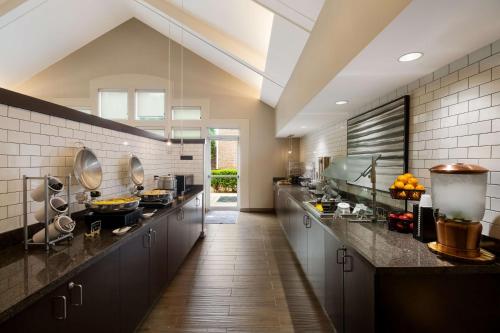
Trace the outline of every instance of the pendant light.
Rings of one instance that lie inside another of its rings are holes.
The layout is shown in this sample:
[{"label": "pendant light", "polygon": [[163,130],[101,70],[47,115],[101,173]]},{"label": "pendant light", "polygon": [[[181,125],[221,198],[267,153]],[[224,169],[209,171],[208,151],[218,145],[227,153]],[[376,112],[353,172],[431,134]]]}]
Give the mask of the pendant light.
[{"label": "pendant light", "polygon": [[170,138],[170,133],[167,133],[167,143],[166,141],[167,146],[171,146],[172,144],[172,142]]},{"label": "pendant light", "polygon": [[289,148],[288,153],[290,156],[293,152],[293,134],[288,136],[289,140]]},{"label": "pendant light", "polygon": [[[171,95],[173,99],[173,95],[171,81],[171,35],[172,37],[169,24],[169,28],[168,49],[168,90],[167,94],[171,94]],[[167,128],[167,146],[171,146],[172,144],[171,137],[171,122],[169,122]],[[168,111],[167,112],[167,120],[168,118],[168,114],[172,112]]]},{"label": "pendant light", "polygon": [[[181,89],[180,93],[181,97],[181,109],[183,109],[184,105],[184,60],[184,56],[183,58],[184,53],[184,49],[183,45],[184,41],[184,29],[182,26],[181,33],[181,41],[180,45],[181,47],[181,78],[181,84],[180,89]],[[181,140],[180,155],[180,159],[182,159],[184,146],[184,128],[183,119],[181,119]],[[184,13],[184,0],[182,0],[182,10]]]}]

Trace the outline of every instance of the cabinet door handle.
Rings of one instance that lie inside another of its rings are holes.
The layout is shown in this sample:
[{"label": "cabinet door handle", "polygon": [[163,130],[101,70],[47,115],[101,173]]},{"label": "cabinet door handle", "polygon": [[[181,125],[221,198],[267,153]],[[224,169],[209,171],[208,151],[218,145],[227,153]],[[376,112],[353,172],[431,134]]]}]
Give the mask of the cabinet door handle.
[{"label": "cabinet door handle", "polygon": [[196,197],[196,207],[198,207],[200,202],[200,198]]},{"label": "cabinet door handle", "polygon": [[151,235],[152,234],[148,233],[143,236],[143,247],[146,248],[150,248],[151,246]]},{"label": "cabinet door handle", "polygon": [[[83,288],[82,284],[77,284],[73,282],[71,282],[68,284],[68,288],[70,291],[70,298],[71,302],[70,304],[74,306],[82,306],[83,304]],[[78,303],[74,302],[74,299],[76,299],[76,297],[74,297],[74,289],[77,289],[78,291]]]},{"label": "cabinet door handle", "polygon": [[310,217],[306,215],[306,228],[311,228],[312,224]]},{"label": "cabinet door handle", "polygon": [[156,234],[157,234],[156,230],[152,230],[153,240],[154,243],[156,243]]},{"label": "cabinet door handle", "polygon": [[344,262],[343,271],[346,272],[352,272],[353,270],[353,257],[350,255],[345,254],[343,258],[343,264]]},{"label": "cabinet door handle", "polygon": [[[55,296],[52,303],[53,309],[53,315],[56,320],[65,320],[67,317],[67,307],[66,296]],[[62,304],[62,314],[58,314],[58,304]]]},{"label": "cabinet door handle", "polygon": [[[338,248],[336,254],[336,263],[339,264],[343,264],[344,262],[345,249],[343,248]],[[341,256],[338,255],[341,253]]]}]

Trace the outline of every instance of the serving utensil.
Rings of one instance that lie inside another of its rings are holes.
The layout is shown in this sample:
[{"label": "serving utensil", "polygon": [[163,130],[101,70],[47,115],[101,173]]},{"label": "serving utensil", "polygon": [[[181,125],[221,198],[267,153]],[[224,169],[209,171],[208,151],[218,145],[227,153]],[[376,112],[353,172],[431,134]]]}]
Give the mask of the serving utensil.
[{"label": "serving utensil", "polygon": [[144,213],[141,215],[145,218],[151,218],[157,211],[157,209],[155,209],[155,210],[149,213]]}]

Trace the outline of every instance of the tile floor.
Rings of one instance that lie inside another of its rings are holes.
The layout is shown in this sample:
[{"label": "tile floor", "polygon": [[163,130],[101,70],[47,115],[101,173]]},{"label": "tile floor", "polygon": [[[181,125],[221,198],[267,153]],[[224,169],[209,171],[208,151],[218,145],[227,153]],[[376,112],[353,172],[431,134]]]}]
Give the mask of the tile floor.
[{"label": "tile floor", "polygon": [[233,332],[277,333],[290,332],[330,332],[334,331],[307,283],[291,250],[275,216],[267,214],[240,213],[238,224],[215,224],[207,225],[207,237],[195,246],[178,273],[140,328],[138,332]]}]

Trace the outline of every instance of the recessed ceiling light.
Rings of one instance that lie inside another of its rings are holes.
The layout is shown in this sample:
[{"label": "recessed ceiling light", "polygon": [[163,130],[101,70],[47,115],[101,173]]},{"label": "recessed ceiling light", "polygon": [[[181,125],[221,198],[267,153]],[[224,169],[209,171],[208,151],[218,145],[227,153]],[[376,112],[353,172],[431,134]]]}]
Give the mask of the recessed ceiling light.
[{"label": "recessed ceiling light", "polygon": [[343,105],[348,103],[348,101],[346,100],[340,100],[335,103],[338,105]]},{"label": "recessed ceiling light", "polygon": [[299,128],[304,129],[308,128],[306,127],[308,126],[302,126]]},{"label": "recessed ceiling light", "polygon": [[399,57],[398,61],[403,62],[408,62],[416,60],[422,57],[423,55],[423,53],[419,52],[412,52],[403,55],[400,57]]}]

